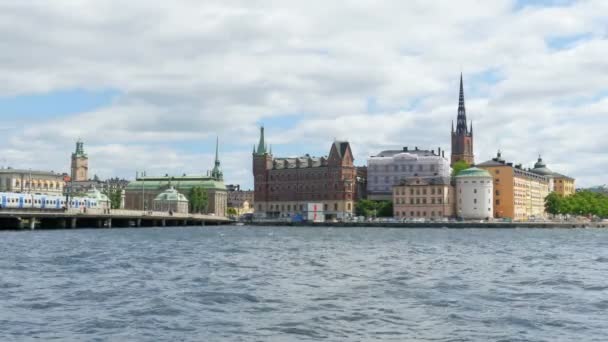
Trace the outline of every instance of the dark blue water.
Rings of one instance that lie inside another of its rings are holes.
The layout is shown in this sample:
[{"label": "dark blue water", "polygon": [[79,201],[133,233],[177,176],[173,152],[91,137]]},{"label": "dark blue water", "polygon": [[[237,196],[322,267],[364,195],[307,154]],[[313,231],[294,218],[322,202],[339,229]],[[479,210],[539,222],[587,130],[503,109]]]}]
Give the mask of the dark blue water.
[{"label": "dark blue water", "polygon": [[345,229],[224,227],[220,228],[189,228],[0,232],[0,341],[45,340],[74,341],[603,341],[608,340],[608,230],[535,230]]}]

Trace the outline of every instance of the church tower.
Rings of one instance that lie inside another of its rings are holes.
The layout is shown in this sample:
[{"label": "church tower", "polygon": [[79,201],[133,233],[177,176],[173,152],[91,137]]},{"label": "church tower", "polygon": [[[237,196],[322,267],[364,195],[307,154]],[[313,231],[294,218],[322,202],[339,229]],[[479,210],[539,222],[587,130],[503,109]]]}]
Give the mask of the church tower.
[{"label": "church tower", "polygon": [[463,78],[461,73],[460,82],[460,89],[458,110],[456,130],[454,130],[454,125],[452,121],[451,144],[451,165],[452,165],[461,160],[465,161],[468,165],[474,165],[473,143],[473,129],[472,122],[470,123],[470,127],[467,127],[467,123],[465,105],[463,86]]},{"label": "church tower", "polygon": [[84,181],[88,180],[88,156],[84,152],[83,142],[79,139],[76,143],[76,148],[75,152],[71,156],[71,180],[77,182]]},{"label": "church tower", "polygon": [[257,147],[254,145],[252,157],[253,157],[253,163],[252,167],[254,179],[254,203],[256,203],[256,212],[260,214],[264,213],[267,210],[265,202],[268,202],[269,198],[269,170],[271,170],[273,166],[272,152],[268,148],[265,142],[264,133],[264,127],[260,127],[260,138]]}]

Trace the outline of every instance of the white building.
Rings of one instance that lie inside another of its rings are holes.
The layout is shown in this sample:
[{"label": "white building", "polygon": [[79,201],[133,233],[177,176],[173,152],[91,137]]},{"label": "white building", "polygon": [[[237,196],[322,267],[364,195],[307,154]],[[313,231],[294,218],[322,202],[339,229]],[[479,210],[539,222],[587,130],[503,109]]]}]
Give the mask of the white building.
[{"label": "white building", "polygon": [[456,177],[456,215],[464,219],[484,219],[493,217],[493,177],[488,171],[474,167],[461,171]]},{"label": "white building", "polygon": [[417,146],[414,150],[409,150],[407,146],[401,150],[394,150],[384,151],[377,155],[368,158],[367,181],[367,186],[368,198],[372,200],[392,200],[392,187],[398,185],[404,180],[413,177],[420,177],[424,178],[431,177],[450,177],[451,170],[449,160],[444,157],[444,153],[439,148],[436,153],[435,150],[419,150]]}]

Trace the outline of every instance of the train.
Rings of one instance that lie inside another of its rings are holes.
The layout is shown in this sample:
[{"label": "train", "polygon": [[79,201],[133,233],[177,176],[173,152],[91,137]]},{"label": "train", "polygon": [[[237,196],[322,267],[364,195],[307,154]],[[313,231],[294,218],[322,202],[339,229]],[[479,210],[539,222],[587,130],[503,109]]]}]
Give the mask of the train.
[{"label": "train", "polygon": [[68,204],[65,197],[56,195],[28,194],[4,192],[0,192],[0,209],[32,209],[55,210],[63,210],[66,208],[103,208],[103,203],[99,203],[97,199],[88,197],[71,197]]}]

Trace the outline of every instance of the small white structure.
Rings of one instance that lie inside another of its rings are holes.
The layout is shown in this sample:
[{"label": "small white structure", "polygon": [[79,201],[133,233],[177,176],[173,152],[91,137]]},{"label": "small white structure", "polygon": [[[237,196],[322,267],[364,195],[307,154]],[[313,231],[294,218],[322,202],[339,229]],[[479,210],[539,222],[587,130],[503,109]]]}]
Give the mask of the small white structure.
[{"label": "small white structure", "polygon": [[465,219],[488,219],[493,217],[493,177],[488,171],[474,167],[461,171],[456,177],[456,216]]},{"label": "small white structure", "polygon": [[172,187],[171,187],[161,193],[155,198],[153,203],[154,211],[170,212],[177,213],[188,213],[189,206],[189,202],[187,198],[182,194]]},{"label": "small white structure", "polygon": [[90,199],[93,199],[97,204],[97,208],[106,209],[111,209],[111,202],[107,195],[104,194],[100,191],[94,186],[86,192],[86,197]]}]

